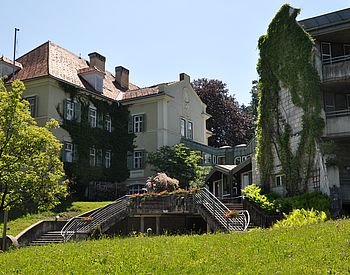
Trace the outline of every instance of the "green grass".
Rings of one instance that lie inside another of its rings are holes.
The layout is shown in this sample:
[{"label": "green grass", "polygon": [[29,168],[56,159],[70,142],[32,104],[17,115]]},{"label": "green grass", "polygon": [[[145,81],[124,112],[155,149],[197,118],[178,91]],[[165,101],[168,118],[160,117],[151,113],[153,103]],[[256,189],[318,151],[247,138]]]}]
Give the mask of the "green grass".
[{"label": "green grass", "polygon": [[350,220],[339,220],[295,228],[285,228],[270,230],[255,230],[245,233],[173,236],[145,237],[134,237],[107,239],[61,244],[43,247],[27,247],[0,254],[0,274],[156,274],[348,274],[350,270]]},{"label": "green grass", "polygon": [[[85,202],[79,201],[77,202],[67,202],[62,205],[51,211],[36,213],[31,213],[31,214],[15,211],[13,211],[17,213],[10,213],[10,217],[7,226],[8,230],[7,235],[15,236],[31,225],[41,220],[55,220],[56,215],[60,216],[59,220],[65,220],[77,215],[88,211],[105,205],[110,202]],[[3,229],[2,217],[1,216],[0,225],[0,236],[1,236]]]}]

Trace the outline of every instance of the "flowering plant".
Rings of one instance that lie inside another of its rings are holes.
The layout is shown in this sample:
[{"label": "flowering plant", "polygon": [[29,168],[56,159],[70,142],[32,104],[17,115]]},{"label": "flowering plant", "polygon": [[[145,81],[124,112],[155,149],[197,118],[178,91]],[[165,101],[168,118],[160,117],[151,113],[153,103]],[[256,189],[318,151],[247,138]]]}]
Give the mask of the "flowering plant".
[{"label": "flowering plant", "polygon": [[87,217],[84,217],[83,216],[82,221],[89,222],[93,220],[93,217],[89,216],[85,216]]},{"label": "flowering plant", "polygon": [[239,211],[235,210],[229,210],[225,212],[224,216],[225,218],[229,218],[233,219],[238,217],[240,213]]},{"label": "flowering plant", "polygon": [[146,183],[147,192],[150,193],[154,192],[157,193],[164,191],[172,192],[173,191],[179,188],[179,181],[168,176],[164,173],[157,173],[157,175],[155,176],[149,177]]}]

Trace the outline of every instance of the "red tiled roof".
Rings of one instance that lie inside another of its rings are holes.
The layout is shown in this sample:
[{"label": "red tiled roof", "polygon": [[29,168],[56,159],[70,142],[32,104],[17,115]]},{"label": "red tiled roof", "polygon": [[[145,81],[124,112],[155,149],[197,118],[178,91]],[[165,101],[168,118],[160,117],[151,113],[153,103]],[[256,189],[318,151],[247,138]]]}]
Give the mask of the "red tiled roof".
[{"label": "red tiled roof", "polygon": [[[44,76],[51,76],[96,93],[98,93],[78,74],[91,71],[97,71],[102,72],[98,68],[90,67],[87,61],[50,41],[48,41],[17,59],[17,61],[23,65],[23,69],[19,70],[16,74],[16,79],[22,80],[26,80]],[[145,88],[141,88],[129,82],[129,90],[123,92],[116,83],[115,78],[110,72],[106,71],[104,76],[103,85],[103,90],[102,95],[115,100],[120,100],[131,99],[159,93],[159,86],[157,85]],[[12,82],[12,79],[7,80]]]}]

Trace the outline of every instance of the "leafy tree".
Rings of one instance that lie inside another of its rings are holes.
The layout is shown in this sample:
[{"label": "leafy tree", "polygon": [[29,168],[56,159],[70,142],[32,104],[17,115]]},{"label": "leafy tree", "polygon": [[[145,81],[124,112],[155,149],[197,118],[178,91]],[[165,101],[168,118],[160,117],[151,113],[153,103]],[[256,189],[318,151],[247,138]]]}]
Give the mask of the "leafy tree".
[{"label": "leafy tree", "polygon": [[258,104],[258,82],[257,80],[253,80],[252,83],[252,87],[250,92],[251,96],[251,100],[248,106],[246,106],[242,105],[242,110],[249,114],[252,118],[255,125],[257,118],[258,114],[257,110]]},{"label": "leafy tree", "polygon": [[252,136],[253,123],[251,117],[241,109],[238,103],[233,96],[229,95],[226,86],[226,84],[219,80],[209,80],[205,78],[192,81],[192,86],[202,100],[207,106],[207,111],[212,117],[207,120],[207,129],[212,132],[212,136],[208,140],[209,145],[217,147],[226,145],[233,146],[248,142]]},{"label": "leafy tree", "polygon": [[164,146],[159,149],[155,152],[149,153],[147,160],[148,163],[154,166],[156,172],[164,172],[169,176],[178,180],[181,188],[191,187],[195,186],[199,186],[203,184],[203,180],[206,173],[206,169],[200,165],[202,158],[199,152],[193,151],[189,148],[182,144],[177,144],[172,147],[168,146]]},{"label": "leafy tree", "polygon": [[61,144],[49,130],[58,127],[58,121],[52,120],[43,127],[37,126],[35,121],[30,114],[28,102],[22,99],[22,93],[25,89],[24,84],[17,80],[12,83],[12,87],[8,92],[0,79],[0,211],[8,210],[17,205],[20,205],[27,201],[33,201],[38,207],[43,209],[53,207],[59,203],[59,199],[65,196],[66,192],[66,181],[64,181],[63,165],[59,158],[61,148]]}]

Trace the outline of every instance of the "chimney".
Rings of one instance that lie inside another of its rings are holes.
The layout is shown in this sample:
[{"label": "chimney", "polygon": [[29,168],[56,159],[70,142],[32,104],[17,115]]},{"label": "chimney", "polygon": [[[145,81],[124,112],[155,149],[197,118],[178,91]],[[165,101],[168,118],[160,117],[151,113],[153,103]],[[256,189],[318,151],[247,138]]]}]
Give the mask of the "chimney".
[{"label": "chimney", "polygon": [[94,67],[96,67],[102,71],[105,72],[105,64],[106,58],[98,53],[96,52],[95,52],[88,54],[88,55],[90,59],[90,67],[96,66]]},{"label": "chimney", "polygon": [[129,87],[129,70],[121,66],[117,66],[116,68],[115,66],[115,79],[118,85],[123,89],[127,90]]},{"label": "chimney", "polygon": [[184,80],[188,82],[190,82],[190,76],[185,73],[180,73],[179,77],[180,79],[180,81],[184,81]]}]

